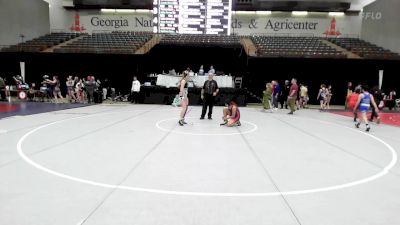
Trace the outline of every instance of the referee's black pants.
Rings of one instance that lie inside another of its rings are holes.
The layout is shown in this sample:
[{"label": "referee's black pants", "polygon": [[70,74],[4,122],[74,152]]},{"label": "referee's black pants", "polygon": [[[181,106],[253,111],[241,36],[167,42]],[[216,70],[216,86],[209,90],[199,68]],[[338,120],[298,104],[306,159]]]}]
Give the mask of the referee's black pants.
[{"label": "referee's black pants", "polygon": [[207,111],[207,107],[209,108],[208,113],[208,118],[212,118],[212,111],[215,99],[215,98],[216,97],[211,94],[204,94],[203,105],[202,111],[201,118],[204,118]]}]

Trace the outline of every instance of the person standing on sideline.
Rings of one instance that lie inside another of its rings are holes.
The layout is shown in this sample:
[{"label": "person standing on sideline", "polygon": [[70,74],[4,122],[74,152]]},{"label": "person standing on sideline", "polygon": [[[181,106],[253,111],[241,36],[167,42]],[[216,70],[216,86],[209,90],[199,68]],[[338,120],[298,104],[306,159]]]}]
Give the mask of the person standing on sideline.
[{"label": "person standing on sideline", "polygon": [[330,104],[333,93],[332,92],[332,86],[330,85],[329,84],[327,88],[326,91],[327,89],[326,103],[326,107],[329,111],[330,107]]},{"label": "person standing on sideline", "polygon": [[272,112],[272,105],[271,101],[273,93],[272,87],[271,83],[267,83],[266,85],[266,89],[263,93],[263,102],[262,100],[263,106],[263,110],[268,112]]},{"label": "person standing on sideline", "polygon": [[326,88],[325,84],[321,84],[319,92],[317,96],[317,99],[320,103],[320,111],[322,111],[326,109],[326,103],[328,92]]},{"label": "person standing on sideline", "polygon": [[5,101],[6,97],[5,93],[6,85],[4,80],[1,76],[0,78],[0,100]]},{"label": "person standing on sideline", "polygon": [[75,102],[77,101],[74,93],[74,89],[75,83],[72,76],[68,76],[66,83],[67,91],[67,96],[70,102]]},{"label": "person standing on sideline", "polygon": [[286,110],[288,107],[288,103],[287,99],[289,94],[290,88],[289,81],[287,80],[285,80],[285,84],[284,84],[280,99],[281,109],[283,109],[283,105],[285,105]]},{"label": "person standing on sideline", "polygon": [[273,87],[273,92],[272,99],[273,105],[273,109],[276,110],[278,109],[278,99],[281,91],[279,83],[275,80],[272,81]]},{"label": "person standing on sideline", "polygon": [[[383,99],[382,93],[378,86],[376,86],[372,89],[371,93],[374,99],[376,104],[378,105],[378,109],[381,110],[380,105],[381,105],[380,103]],[[378,125],[381,121],[381,120],[378,113],[376,112],[374,107],[371,104],[372,110],[372,112],[369,121],[372,122],[373,122],[375,117],[377,118],[377,121]]]},{"label": "person standing on sideline", "polygon": [[300,88],[300,95],[301,101],[300,99],[300,104],[302,108],[307,108],[308,96],[308,90],[307,86],[303,85],[301,85]]},{"label": "person standing on sideline", "polygon": [[388,96],[386,96],[386,103],[390,111],[391,110],[394,108],[395,108],[396,104],[396,94],[395,90],[394,90],[390,91],[390,92]]},{"label": "person standing on sideline", "polygon": [[137,79],[137,76],[134,76],[133,78],[131,90],[131,103],[135,103],[136,104],[138,103],[138,99],[140,91],[141,84],[140,83]]},{"label": "person standing on sideline", "polygon": [[346,99],[345,106],[345,110],[347,110],[348,106],[348,100],[351,95],[352,95],[353,91],[352,86],[352,82],[348,82],[348,85]]},{"label": "person standing on sideline", "polygon": [[202,113],[200,119],[204,119],[205,115],[207,111],[207,107],[209,108],[208,111],[208,119],[212,120],[212,111],[215,99],[215,96],[218,94],[219,90],[217,82],[213,80],[214,74],[209,72],[208,76],[208,80],[204,83],[202,90],[202,94],[203,104]]},{"label": "person standing on sideline", "polygon": [[[370,131],[370,127],[368,123],[367,114],[371,104],[372,104],[375,109],[376,114],[377,112],[378,114],[379,110],[372,95],[368,92],[368,86],[363,86],[362,88],[362,92],[359,96],[358,100],[356,104],[353,112],[356,113],[356,111],[359,106],[359,111],[360,111],[362,115],[362,119],[366,125],[366,131],[368,132]],[[359,127],[361,123],[361,119],[360,121],[356,121],[356,125],[355,123],[356,128],[360,128]]]},{"label": "person standing on sideline", "polygon": [[185,122],[185,118],[187,111],[189,103],[188,94],[188,72],[185,71],[183,74],[183,78],[180,80],[179,85],[179,97],[181,100],[181,105],[182,109],[180,115],[180,119],[178,122],[180,126],[182,126],[187,123]]},{"label": "person standing on sideline", "polygon": [[109,78],[105,78],[105,79],[103,83],[102,89],[103,93],[102,91],[103,95],[103,100],[106,100],[107,98],[108,91],[110,90],[110,83],[108,79]]},{"label": "person standing on sideline", "polygon": [[88,102],[89,104],[94,103],[94,92],[97,88],[97,87],[94,76],[88,76],[87,79],[88,80],[84,82],[84,85],[87,95]]},{"label": "person standing on sideline", "polygon": [[55,101],[55,103],[58,103],[58,96],[61,100],[62,101],[63,99],[63,95],[62,97],[60,86],[61,86],[58,76],[53,76],[53,80],[50,81],[50,83],[53,87],[53,94]]},{"label": "person standing on sideline", "polygon": [[290,112],[287,114],[293,114],[295,111],[296,101],[298,93],[299,87],[298,89],[297,80],[296,78],[293,78],[291,81],[292,84],[289,90],[288,103],[290,108]]}]

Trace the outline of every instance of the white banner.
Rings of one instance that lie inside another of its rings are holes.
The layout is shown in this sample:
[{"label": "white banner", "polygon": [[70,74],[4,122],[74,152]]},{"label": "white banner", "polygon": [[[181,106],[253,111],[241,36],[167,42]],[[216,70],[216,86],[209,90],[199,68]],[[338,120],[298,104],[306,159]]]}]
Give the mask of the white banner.
[{"label": "white banner", "polygon": [[[337,36],[346,37],[359,37],[361,32],[362,16],[338,16],[334,17],[330,16],[326,13],[311,13],[306,16],[295,16],[287,12],[275,12],[269,15],[263,15],[252,12],[240,13],[236,12],[232,14],[231,32],[240,35],[260,34],[269,35],[306,36],[329,36],[333,37]],[[69,12],[65,22],[68,27],[64,27],[65,31],[93,33],[94,32],[127,31],[142,31],[153,32],[153,13],[137,13],[125,14],[103,13],[99,11],[81,10],[74,12]],[[54,31],[62,25],[54,24]]]},{"label": "white banner", "polygon": [[20,62],[20,66],[21,74],[23,81],[25,81],[25,62]]},{"label": "white banner", "polygon": [[379,70],[379,89],[382,89],[383,79],[383,75],[384,71],[383,70]]}]

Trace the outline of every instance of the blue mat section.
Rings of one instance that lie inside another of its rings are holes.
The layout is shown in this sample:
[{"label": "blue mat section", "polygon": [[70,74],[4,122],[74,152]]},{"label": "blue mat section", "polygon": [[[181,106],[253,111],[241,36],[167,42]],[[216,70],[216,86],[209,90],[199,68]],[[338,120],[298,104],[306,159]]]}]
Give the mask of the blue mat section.
[{"label": "blue mat section", "polygon": [[56,111],[82,107],[89,106],[91,105],[85,104],[70,104],[66,103],[60,104],[50,103],[34,102],[30,102],[12,103],[0,102],[0,119],[12,116],[17,116],[29,115],[48,112]]}]

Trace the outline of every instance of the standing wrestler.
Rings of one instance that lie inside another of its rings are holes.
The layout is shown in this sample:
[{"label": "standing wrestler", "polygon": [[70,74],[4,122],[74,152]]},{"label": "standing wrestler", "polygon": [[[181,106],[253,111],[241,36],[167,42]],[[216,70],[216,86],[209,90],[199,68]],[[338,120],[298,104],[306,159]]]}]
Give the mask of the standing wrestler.
[{"label": "standing wrestler", "polygon": [[189,102],[188,95],[188,73],[186,70],[183,74],[183,78],[180,80],[179,85],[179,96],[181,100],[181,105],[182,109],[180,115],[180,119],[178,122],[180,126],[184,126],[183,125],[188,123],[185,122],[185,118],[187,111]]}]

